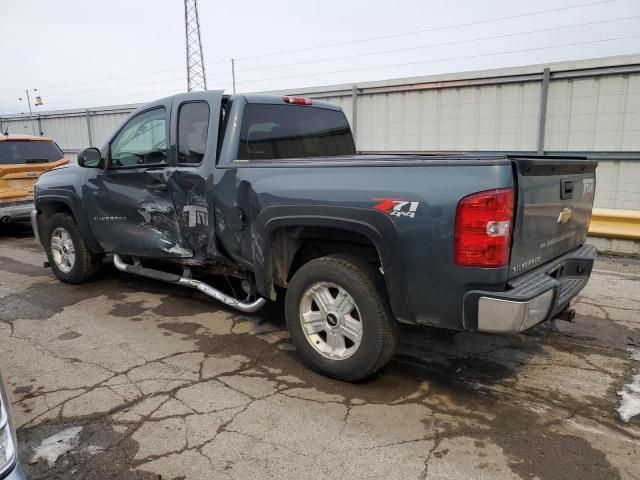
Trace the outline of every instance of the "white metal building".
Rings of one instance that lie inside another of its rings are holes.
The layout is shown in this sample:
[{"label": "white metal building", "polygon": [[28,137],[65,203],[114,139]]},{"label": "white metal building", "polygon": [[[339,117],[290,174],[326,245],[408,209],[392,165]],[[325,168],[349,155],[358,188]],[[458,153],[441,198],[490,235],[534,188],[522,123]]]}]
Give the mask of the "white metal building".
[{"label": "white metal building", "polygon": [[[366,151],[469,151],[516,151],[577,153],[597,157],[599,161],[596,207],[640,210],[640,54],[579,61],[361,83],[357,85],[337,85],[278,92],[320,98],[340,105],[347,115],[355,132],[358,149]],[[15,133],[31,133],[33,128],[40,134],[53,138],[72,159],[81,148],[92,145],[100,146],[136,105],[114,106],[39,113],[32,121],[23,115],[0,116],[0,128]]]}]

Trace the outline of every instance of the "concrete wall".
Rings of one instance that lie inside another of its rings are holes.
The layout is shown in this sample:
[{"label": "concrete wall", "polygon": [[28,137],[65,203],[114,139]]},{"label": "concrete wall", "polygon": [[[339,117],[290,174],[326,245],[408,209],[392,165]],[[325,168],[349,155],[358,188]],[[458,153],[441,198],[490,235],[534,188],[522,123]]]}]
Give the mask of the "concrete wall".
[{"label": "concrete wall", "polygon": [[550,150],[609,151],[640,151],[640,74],[635,74],[557,81],[550,82],[546,132],[546,148]]},{"label": "concrete wall", "polygon": [[597,170],[597,184],[595,200],[595,205],[600,208],[608,208],[638,210],[640,209],[640,154],[636,160],[601,160]]},{"label": "concrete wall", "polygon": [[363,94],[358,97],[358,147],[364,150],[534,150],[536,146],[540,86],[532,83],[497,85],[399,92]]}]

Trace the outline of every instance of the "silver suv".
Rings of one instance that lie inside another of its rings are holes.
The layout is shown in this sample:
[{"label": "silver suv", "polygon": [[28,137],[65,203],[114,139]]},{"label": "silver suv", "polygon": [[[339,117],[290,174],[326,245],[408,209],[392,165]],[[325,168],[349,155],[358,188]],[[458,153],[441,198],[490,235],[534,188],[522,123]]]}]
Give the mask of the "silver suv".
[{"label": "silver suv", "polygon": [[5,391],[5,386],[0,375],[0,479],[5,480],[26,480],[18,461],[17,445],[15,431],[10,416],[9,403]]}]

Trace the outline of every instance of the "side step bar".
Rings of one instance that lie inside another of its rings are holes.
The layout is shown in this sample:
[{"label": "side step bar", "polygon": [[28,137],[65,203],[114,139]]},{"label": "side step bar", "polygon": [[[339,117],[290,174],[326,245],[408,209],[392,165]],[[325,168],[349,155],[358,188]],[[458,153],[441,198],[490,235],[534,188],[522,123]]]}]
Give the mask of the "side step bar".
[{"label": "side step bar", "polygon": [[251,313],[255,312],[261,308],[267,303],[266,299],[261,297],[250,303],[241,302],[235,298],[225,294],[205,283],[200,281],[153,269],[146,268],[140,265],[132,265],[123,261],[119,254],[114,254],[113,259],[115,267],[121,271],[171,283],[187,286],[196,289],[221,302],[244,313]]}]

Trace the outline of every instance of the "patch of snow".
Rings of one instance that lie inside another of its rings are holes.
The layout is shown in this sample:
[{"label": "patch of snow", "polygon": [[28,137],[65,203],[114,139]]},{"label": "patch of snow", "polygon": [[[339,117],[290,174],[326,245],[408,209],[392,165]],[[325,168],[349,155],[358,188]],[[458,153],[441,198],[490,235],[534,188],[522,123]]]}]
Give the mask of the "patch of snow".
[{"label": "patch of snow", "polygon": [[640,373],[633,376],[632,382],[624,386],[617,394],[620,398],[620,403],[617,409],[621,419],[626,423],[633,417],[640,414]]},{"label": "patch of snow", "polygon": [[628,348],[627,350],[630,354],[631,352],[631,358],[636,361],[640,361],[640,349],[632,348]]},{"label": "patch of snow", "polygon": [[53,466],[59,457],[69,452],[74,448],[78,441],[78,437],[83,427],[73,427],[64,430],[54,435],[43,440],[38,448],[37,447],[30,463],[36,463],[40,459],[45,459],[49,467]]},{"label": "patch of snow", "polygon": [[485,385],[479,382],[475,381],[471,382],[469,382],[467,383],[469,387],[475,390],[482,390],[487,389],[489,388]]},{"label": "patch of snow", "polygon": [[91,445],[86,448],[85,451],[91,455],[97,455],[105,451],[105,450],[103,447]]}]

